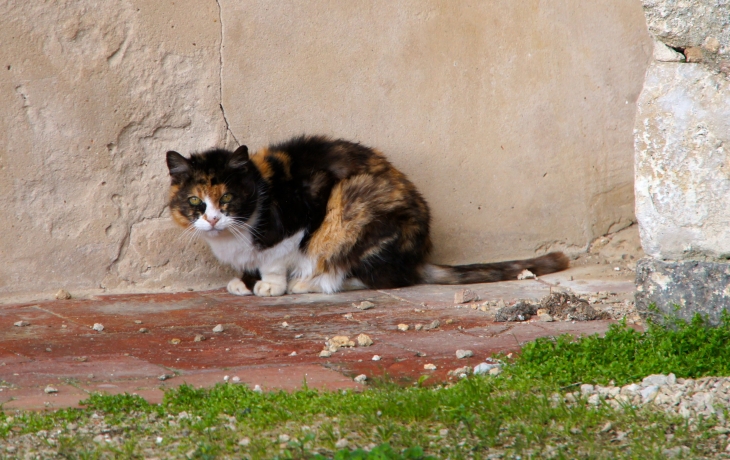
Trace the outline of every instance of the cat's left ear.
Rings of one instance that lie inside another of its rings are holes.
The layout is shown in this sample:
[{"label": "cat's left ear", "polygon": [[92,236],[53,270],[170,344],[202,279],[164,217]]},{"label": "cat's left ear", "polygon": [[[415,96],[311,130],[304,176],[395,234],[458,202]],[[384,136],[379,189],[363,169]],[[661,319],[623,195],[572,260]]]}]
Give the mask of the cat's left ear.
[{"label": "cat's left ear", "polygon": [[174,181],[176,177],[180,177],[189,173],[191,169],[190,161],[177,152],[173,151],[168,151],[166,157],[168,167],[170,174]]},{"label": "cat's left ear", "polygon": [[245,168],[245,165],[248,163],[249,159],[248,149],[246,145],[240,145],[233,153],[228,162],[227,166],[232,169],[238,169]]}]

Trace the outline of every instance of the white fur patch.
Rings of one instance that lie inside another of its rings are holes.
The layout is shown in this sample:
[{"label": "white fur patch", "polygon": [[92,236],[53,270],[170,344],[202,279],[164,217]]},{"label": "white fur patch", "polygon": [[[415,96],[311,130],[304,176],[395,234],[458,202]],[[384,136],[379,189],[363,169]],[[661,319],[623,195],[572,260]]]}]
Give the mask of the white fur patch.
[{"label": "white fur patch", "polygon": [[254,293],[248,289],[245,284],[241,279],[237,278],[232,278],[229,282],[227,286],[227,291],[233,295],[244,296],[251,295]]}]

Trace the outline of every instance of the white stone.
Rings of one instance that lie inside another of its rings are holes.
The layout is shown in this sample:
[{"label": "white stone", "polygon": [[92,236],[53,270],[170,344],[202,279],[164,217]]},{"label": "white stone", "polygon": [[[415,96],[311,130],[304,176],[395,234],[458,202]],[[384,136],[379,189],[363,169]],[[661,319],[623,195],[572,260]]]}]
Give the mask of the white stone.
[{"label": "white stone", "polygon": [[580,387],[580,391],[583,396],[594,394],[595,390],[594,386],[590,384],[583,384]]},{"label": "white stone", "polygon": [[685,62],[685,57],[683,54],[676,51],[670,48],[666,45],[660,41],[655,39],[654,42],[654,59],[661,62]]},{"label": "white stone", "polygon": [[335,444],[335,447],[338,449],[343,449],[347,447],[349,443],[347,439],[345,438],[341,438],[343,439],[339,439]]},{"label": "white stone", "polygon": [[377,355],[374,355],[372,358],[373,361],[379,361],[381,360],[381,356]]},{"label": "white stone", "polygon": [[224,328],[222,324],[219,324],[215,326],[212,331],[215,333],[219,333],[224,331]]},{"label": "white stone", "polygon": [[641,390],[640,394],[642,398],[642,403],[646,404],[646,403],[650,402],[655,398],[658,393],[659,388],[655,385],[651,385]]},{"label": "white stone", "polygon": [[104,330],[104,326],[100,323],[95,323],[92,328],[94,330],[100,332]]},{"label": "white stone", "polygon": [[500,366],[499,364],[483,363],[481,363],[474,367],[473,373],[476,375],[485,374],[489,373],[492,369],[501,367]]},{"label": "white stone", "polygon": [[354,381],[358,383],[363,383],[367,380],[367,376],[364,374],[360,374],[354,378]]},{"label": "white stone", "polygon": [[635,172],[636,215],[640,225],[641,241],[645,252],[654,258],[678,260],[685,259],[723,260],[730,256],[730,232],[726,231],[730,224],[730,153],[725,147],[730,139],[730,83],[725,77],[704,66],[654,62],[650,65],[638,105],[635,136],[636,157]]},{"label": "white stone", "polygon": [[457,349],[456,354],[457,359],[462,359],[470,357],[472,357],[474,354],[472,350],[458,350]]},{"label": "white stone", "polygon": [[428,363],[424,365],[424,369],[427,370],[436,370],[437,368],[437,366],[431,363]]},{"label": "white stone", "polygon": [[668,385],[668,376],[660,374],[654,374],[644,378],[642,382],[642,386],[646,387],[654,385],[659,386]]}]

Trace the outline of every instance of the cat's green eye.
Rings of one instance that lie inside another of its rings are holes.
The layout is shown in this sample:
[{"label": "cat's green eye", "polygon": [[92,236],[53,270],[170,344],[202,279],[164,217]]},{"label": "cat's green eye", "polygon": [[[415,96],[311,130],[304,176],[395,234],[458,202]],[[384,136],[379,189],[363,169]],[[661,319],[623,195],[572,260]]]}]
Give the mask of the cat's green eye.
[{"label": "cat's green eye", "polygon": [[188,199],[189,204],[193,206],[199,206],[202,202],[202,201],[199,197],[193,196]]},{"label": "cat's green eye", "polygon": [[232,201],[233,196],[229,193],[225,193],[220,199],[220,201],[222,204],[226,204]]}]

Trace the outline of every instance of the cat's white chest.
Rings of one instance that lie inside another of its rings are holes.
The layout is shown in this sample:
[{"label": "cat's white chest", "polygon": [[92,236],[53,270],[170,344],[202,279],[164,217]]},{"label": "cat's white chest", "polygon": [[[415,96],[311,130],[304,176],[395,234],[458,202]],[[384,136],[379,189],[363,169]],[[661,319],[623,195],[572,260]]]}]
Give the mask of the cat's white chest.
[{"label": "cat's white chest", "polygon": [[299,246],[304,234],[302,230],[274,246],[260,251],[255,247],[249,234],[244,234],[237,237],[229,233],[222,233],[214,237],[205,238],[217,259],[223,263],[230,265],[235,269],[251,271],[257,269],[266,269],[274,265],[281,266],[287,270],[306,271],[310,264],[306,258],[299,250]]}]

